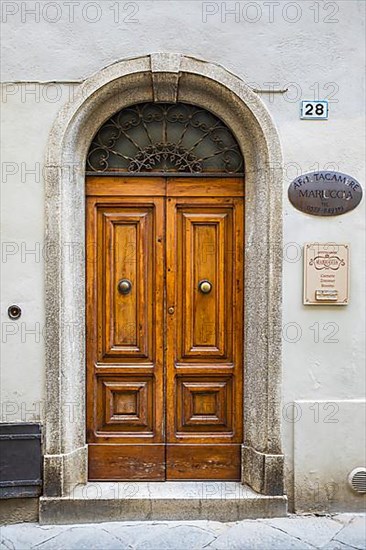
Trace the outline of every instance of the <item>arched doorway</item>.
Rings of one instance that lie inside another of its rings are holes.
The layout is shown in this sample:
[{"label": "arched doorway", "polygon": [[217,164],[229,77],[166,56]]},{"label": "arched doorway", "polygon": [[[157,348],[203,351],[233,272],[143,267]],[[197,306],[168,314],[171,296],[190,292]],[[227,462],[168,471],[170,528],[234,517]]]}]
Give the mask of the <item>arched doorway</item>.
[{"label": "arched doorway", "polygon": [[201,480],[205,479],[240,480],[243,431],[244,164],[240,149],[231,131],[219,118],[205,109],[184,103],[149,103],[126,107],[106,121],[94,137],[87,156],[86,174],[87,314],[87,434],[90,480]]},{"label": "arched doorway", "polygon": [[[107,119],[125,107],[144,102],[181,102],[202,107],[221,119],[234,135],[245,161],[245,285],[247,290],[244,305],[244,368],[245,390],[242,413],[245,430],[242,452],[242,480],[261,494],[283,495],[283,460],[280,429],[281,345],[282,209],[282,157],[276,128],[263,102],[242,80],[220,66],[179,54],[158,53],[134,59],[124,60],[103,69],[82,84],[71,102],[60,111],[50,135],[44,169],[46,200],[46,246],[56,253],[47,255],[45,266],[46,312],[47,337],[46,344],[46,405],[44,459],[44,492],[47,498],[66,495],[73,485],[87,482],[87,451],[85,423],[85,310],[85,164],[91,138]],[[72,243],[74,253],[71,257],[63,252]]]}]

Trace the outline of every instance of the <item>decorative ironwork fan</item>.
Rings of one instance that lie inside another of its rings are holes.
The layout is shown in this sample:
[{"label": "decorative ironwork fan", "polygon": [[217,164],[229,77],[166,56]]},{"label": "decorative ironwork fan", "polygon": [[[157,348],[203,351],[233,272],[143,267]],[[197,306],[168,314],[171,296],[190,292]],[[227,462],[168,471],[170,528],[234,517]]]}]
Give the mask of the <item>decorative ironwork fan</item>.
[{"label": "decorative ironwork fan", "polygon": [[126,172],[135,173],[168,172],[193,174],[208,173],[242,174],[244,170],[243,158],[236,139],[224,123],[213,114],[199,107],[182,103],[169,104],[143,103],[126,108],[117,113],[105,122],[94,137],[88,153],[86,171],[92,173]]}]

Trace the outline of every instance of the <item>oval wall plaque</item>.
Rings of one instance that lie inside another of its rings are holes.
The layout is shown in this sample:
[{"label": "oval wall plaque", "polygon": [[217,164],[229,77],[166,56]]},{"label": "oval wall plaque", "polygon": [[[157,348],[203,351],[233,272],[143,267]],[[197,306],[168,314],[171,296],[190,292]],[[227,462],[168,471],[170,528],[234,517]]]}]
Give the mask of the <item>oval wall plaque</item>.
[{"label": "oval wall plaque", "polygon": [[320,171],[305,174],[298,177],[290,184],[288,191],[288,196],[291,203],[296,209],[308,214],[320,216],[333,216],[343,214],[352,210],[359,204],[362,198],[362,189],[360,183],[350,176],[339,172],[327,171]]}]

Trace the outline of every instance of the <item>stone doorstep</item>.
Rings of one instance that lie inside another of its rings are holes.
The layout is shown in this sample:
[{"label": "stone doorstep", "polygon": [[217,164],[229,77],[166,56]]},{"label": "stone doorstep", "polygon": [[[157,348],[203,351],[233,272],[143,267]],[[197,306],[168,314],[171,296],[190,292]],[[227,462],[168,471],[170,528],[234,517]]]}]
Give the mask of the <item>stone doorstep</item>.
[{"label": "stone doorstep", "polygon": [[65,497],[40,497],[39,520],[41,524],[63,524],[92,523],[112,521],[191,520],[204,520],[232,522],[244,519],[283,517],[287,516],[287,497],[262,495],[255,492],[249,487],[238,482],[166,482],[89,482],[84,485],[78,485]]}]

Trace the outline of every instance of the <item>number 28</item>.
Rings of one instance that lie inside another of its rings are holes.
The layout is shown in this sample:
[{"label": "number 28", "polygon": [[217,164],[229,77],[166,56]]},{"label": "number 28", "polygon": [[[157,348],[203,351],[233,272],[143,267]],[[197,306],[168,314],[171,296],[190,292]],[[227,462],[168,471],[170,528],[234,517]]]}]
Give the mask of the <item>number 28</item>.
[{"label": "number 28", "polygon": [[314,104],[309,103],[305,105],[305,115],[308,116],[323,116],[325,113],[325,108],[324,104],[318,103],[314,105]]}]

